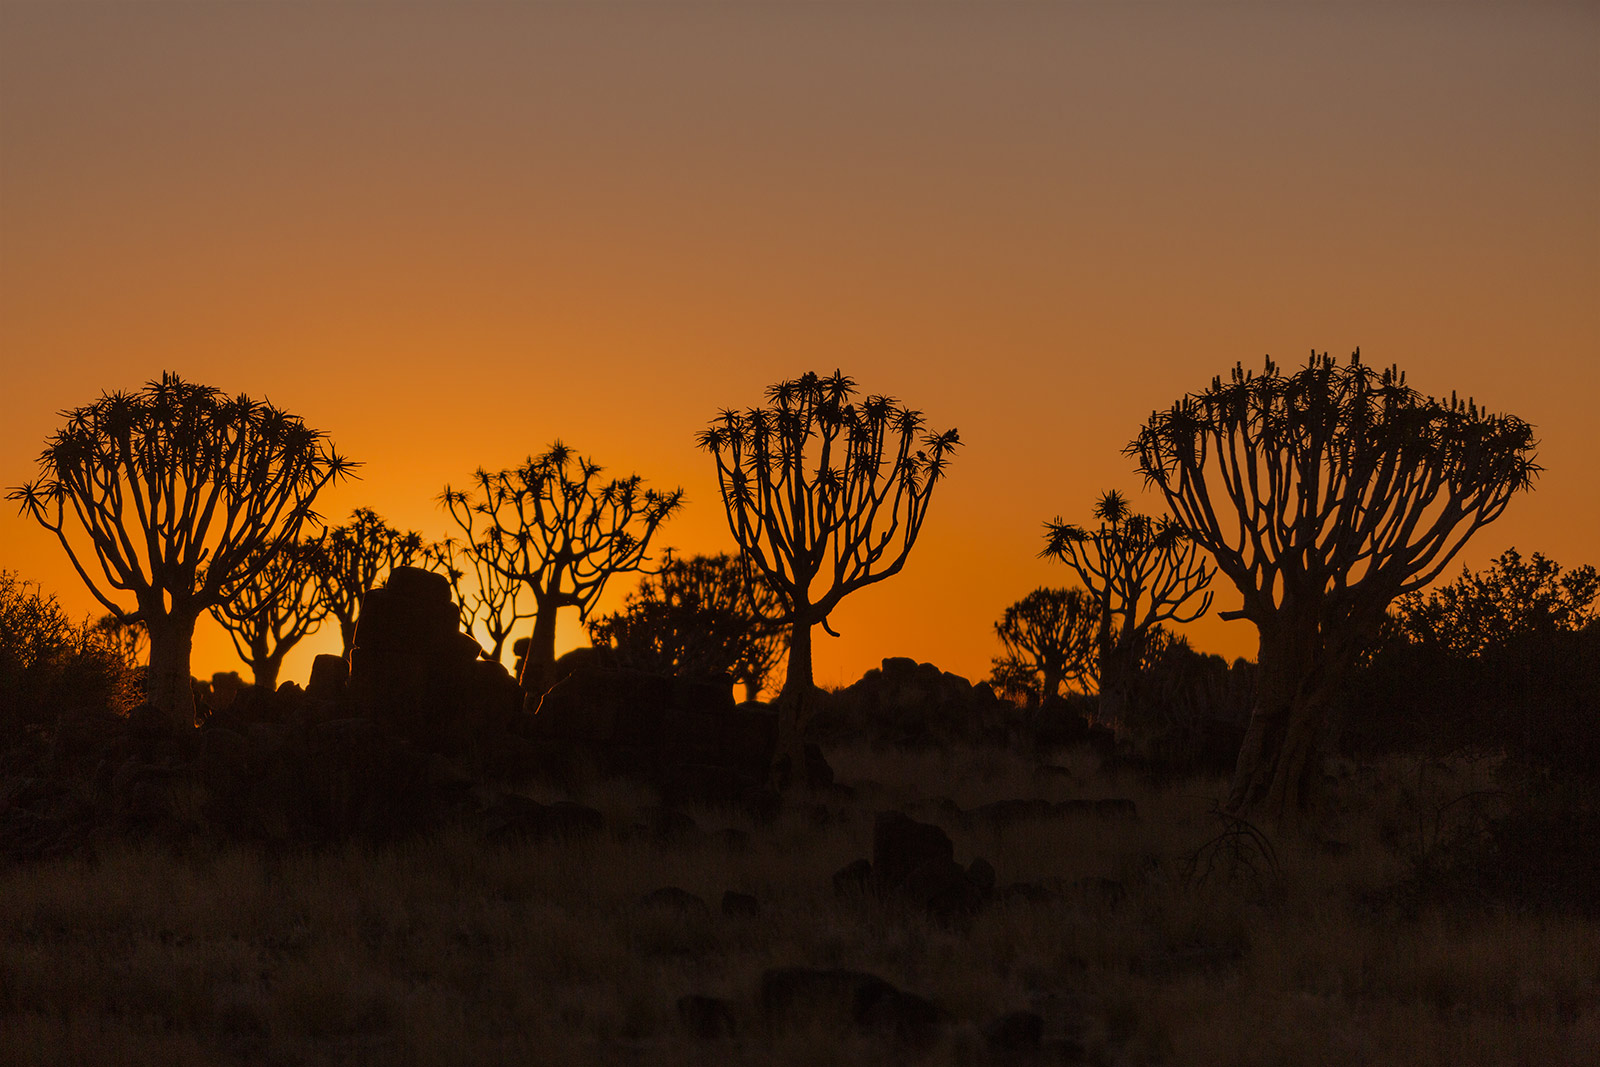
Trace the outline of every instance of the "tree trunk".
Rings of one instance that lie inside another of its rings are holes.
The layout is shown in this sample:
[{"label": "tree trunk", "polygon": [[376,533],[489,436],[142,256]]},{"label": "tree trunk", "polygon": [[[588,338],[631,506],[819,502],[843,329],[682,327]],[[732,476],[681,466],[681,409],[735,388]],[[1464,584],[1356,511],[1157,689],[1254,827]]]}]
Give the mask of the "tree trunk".
[{"label": "tree trunk", "polygon": [[146,682],[146,699],[166,714],[173,728],[178,731],[191,730],[195,724],[195,706],[191,680],[191,660],[194,620],[177,616],[146,613],[150,645],[150,659]]},{"label": "tree trunk", "polygon": [[1042,690],[1042,702],[1047,702],[1053,698],[1058,697],[1063,675],[1059,670],[1045,669],[1043,673]]},{"label": "tree trunk", "polygon": [[255,686],[268,692],[275,692],[277,687],[285,650],[281,648],[279,652],[255,659],[249,664],[253,673]]},{"label": "tree trunk", "polygon": [[342,656],[349,662],[354,645],[354,639],[357,625],[355,617],[345,618],[341,616],[339,620],[339,625],[342,643]]},{"label": "tree trunk", "polygon": [[530,694],[543,694],[548,687],[555,659],[556,620],[558,608],[554,605],[540,605],[536,614],[535,623],[519,683],[524,692]]},{"label": "tree trunk", "polygon": [[1305,798],[1307,777],[1314,768],[1314,752],[1326,715],[1328,685],[1316,656],[1317,633],[1314,619],[1296,626],[1286,626],[1277,633],[1263,632],[1258,660],[1259,668],[1250,722],[1240,751],[1226,807],[1231,813],[1258,812],[1278,821],[1293,817]]},{"label": "tree trunk", "polygon": [[1137,669],[1137,660],[1126,648],[1119,644],[1106,650],[1100,658],[1099,672],[1100,678],[1097,718],[1102,725],[1113,727],[1126,726],[1125,720],[1131,704],[1134,675]]},{"label": "tree trunk", "polygon": [[778,732],[774,768],[775,773],[787,762],[788,772],[787,786],[796,787],[805,782],[805,759],[804,728],[810,714],[813,697],[812,625],[797,612],[797,618],[792,626],[786,682],[777,700]]}]

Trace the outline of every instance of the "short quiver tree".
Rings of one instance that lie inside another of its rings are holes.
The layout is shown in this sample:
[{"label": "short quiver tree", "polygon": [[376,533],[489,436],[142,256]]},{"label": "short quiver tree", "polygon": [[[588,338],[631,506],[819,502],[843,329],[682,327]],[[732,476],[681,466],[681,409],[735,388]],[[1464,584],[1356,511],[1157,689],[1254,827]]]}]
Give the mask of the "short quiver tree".
[{"label": "short quiver tree", "polygon": [[417,565],[423,560],[426,546],[421,535],[413,531],[401,531],[391,526],[371,508],[356,508],[349,522],[330,529],[312,558],[320,603],[338,623],[341,637],[341,654],[347,658],[351,654],[361,604],[368,593],[383,582],[394,568]]},{"label": "short quiver tree", "polygon": [[1260,631],[1259,670],[1250,723],[1239,756],[1227,807],[1284,817],[1304,806],[1331,698],[1355,660],[1378,633],[1390,601],[1433,582],[1473,533],[1501,515],[1514,494],[1530,487],[1534,473],[1532,428],[1516,417],[1489,414],[1471,401],[1430,399],[1411,389],[1395,367],[1380,372],[1360,362],[1358,350],[1345,365],[1315,352],[1304,369],[1284,375],[1269,358],[1259,376],[1236,366],[1231,377],[1155,413],[1128,448],[1149,482],[1161,490],[1178,523],[1209,552],[1243,596],[1242,608],[1221,617],[1249,619]]},{"label": "short quiver tree", "polygon": [[720,554],[669,559],[656,575],[643,578],[637,591],[627,597],[620,611],[589,621],[588,628],[593,645],[610,647],[630,666],[666,673],[743,684],[748,699],[755,699],[784,655],[786,632],[781,622],[783,602],[759,574],[737,556]]},{"label": "short quiver tree", "polygon": [[1099,718],[1107,722],[1120,721],[1132,697],[1147,644],[1162,622],[1187,623],[1202,617],[1209,608],[1214,595],[1208,588],[1217,570],[1207,566],[1200,546],[1168,518],[1157,520],[1132,512],[1125,498],[1115,490],[1104,493],[1093,510],[1100,524],[1093,530],[1065,523],[1059,517],[1046,524],[1046,546],[1041,555],[1058,559],[1072,567],[1098,605],[1095,674],[1100,696]]},{"label": "short quiver tree", "polygon": [[1058,696],[1064,683],[1082,683],[1094,677],[1100,616],[1098,603],[1081,588],[1038,588],[1008,607],[994,627],[1005,654],[994,659],[993,681],[1002,692],[1023,691],[1031,707]]},{"label": "short quiver tree", "polygon": [[627,572],[649,572],[648,544],[662,523],[681,507],[684,492],[644,489],[640,476],[604,480],[602,467],[558,441],[544,454],[516,468],[493,473],[478,469],[471,493],[446,487],[439,498],[471,544],[492,538],[505,549],[489,561],[502,576],[527,584],[536,604],[535,624],[519,682],[527,693],[542,693],[554,663],[558,611],[566,607],[577,608],[580,621],[587,621],[611,576]]},{"label": "short quiver tree", "polygon": [[227,631],[240,658],[252,669],[254,685],[269,691],[276,689],[284,658],[304,638],[317,631],[330,612],[318,589],[317,570],[319,543],[302,541],[285,546],[262,561],[255,582],[241,586],[230,600],[210,606],[211,615]]},{"label": "short quiver tree", "polygon": [[[58,539],[92,594],[114,615],[143,622],[151,644],[145,696],[179,727],[193,727],[194,706],[189,677],[193,630],[198,615],[256,581],[265,561],[296,541],[303,527],[317,519],[311,507],[318,491],[354,466],[332,450],[323,433],[271,405],[241,396],[230,400],[215,388],[187,383],[171,372],[135,393],[106,393],[95,403],[65,413],[66,426],[51,439],[40,458],[42,476],[8,494]],[[131,594],[136,606],[131,610],[114,598]]]},{"label": "short quiver tree", "polygon": [[813,685],[811,628],[819,624],[832,635],[826,619],[846,594],[900,572],[923,525],[934,488],[959,442],[957,431],[926,432],[922,415],[883,395],[856,401],[855,382],[838,371],[826,379],[812,372],[767,389],[768,407],[724,411],[697,440],[715,458],[720,490],[733,537],[783,602],[782,620],[790,632],[787,678],[779,701],[779,754],[797,774],[804,761],[802,732]]}]

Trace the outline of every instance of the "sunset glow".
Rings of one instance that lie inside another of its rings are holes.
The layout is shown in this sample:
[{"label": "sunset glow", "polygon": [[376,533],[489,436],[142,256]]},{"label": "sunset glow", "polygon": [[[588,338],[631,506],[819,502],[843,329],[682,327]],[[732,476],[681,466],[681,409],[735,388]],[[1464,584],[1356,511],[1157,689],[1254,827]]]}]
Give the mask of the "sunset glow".
[{"label": "sunset glow", "polygon": [[[910,656],[979,680],[999,650],[992,623],[1036,585],[1074,585],[1066,566],[1039,558],[1046,519],[1085,522],[1101,490],[1121,489],[1141,511],[1160,510],[1122,450],[1149,415],[1241,362],[1298,366],[1312,349],[1400,365],[1422,393],[1468,396],[1534,424],[1542,475],[1445,575],[1517,547],[1574,565],[1600,562],[1596,405],[1600,385],[1600,11],[1593,6],[964,5],[6,4],[0,19],[0,485],[26,482],[62,411],[175,370],[186,379],[271,401],[326,432],[361,475],[318,499],[331,524],[363,505],[432,539],[454,530],[436,499],[445,485],[518,463],[560,439],[615,473],[687,493],[659,538],[682,554],[732,550],[712,462],[694,440],[720,409],[754,406],[773,381],[840,368],[869,393],[889,393],[962,441],[903,574],[848,597],[816,640],[817,683],[846,684],[886,656]],[[77,616],[97,609],[52,536],[9,507],[0,513],[0,566],[39,582]],[[1213,614],[1184,629],[1201,650],[1253,656],[1255,631]],[[195,674],[244,668],[209,618],[196,631]],[[296,649],[282,676],[303,681],[312,655],[339,645],[331,627]],[[575,613],[562,617],[558,648],[585,643]],[[634,586],[626,575],[606,595],[612,605]]]}]

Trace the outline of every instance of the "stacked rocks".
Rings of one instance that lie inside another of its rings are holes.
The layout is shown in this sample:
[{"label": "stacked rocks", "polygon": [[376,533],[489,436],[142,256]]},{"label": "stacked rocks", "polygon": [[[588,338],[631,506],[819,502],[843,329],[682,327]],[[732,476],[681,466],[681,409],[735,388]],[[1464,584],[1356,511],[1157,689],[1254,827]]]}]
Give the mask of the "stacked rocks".
[{"label": "stacked rocks", "polygon": [[481,659],[481,648],[471,636],[460,631],[458,611],[445,576],[417,568],[395,567],[385,586],[372,590],[363,601],[351,655],[349,680],[344,693],[350,713],[372,719],[417,744],[434,751],[455,752],[471,746],[489,734],[502,733],[516,712],[519,696],[516,685],[501,665]]}]

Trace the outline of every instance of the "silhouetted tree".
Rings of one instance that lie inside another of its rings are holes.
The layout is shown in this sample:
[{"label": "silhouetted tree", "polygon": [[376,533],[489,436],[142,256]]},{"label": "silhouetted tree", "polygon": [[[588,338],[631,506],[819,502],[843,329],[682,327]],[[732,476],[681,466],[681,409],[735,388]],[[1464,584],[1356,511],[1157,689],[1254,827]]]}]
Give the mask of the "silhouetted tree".
[{"label": "silhouetted tree", "polygon": [[745,686],[747,699],[755,699],[784,653],[786,632],[780,621],[784,605],[775,592],[737,556],[721,554],[668,560],[657,576],[643,578],[637,592],[627,597],[621,611],[591,621],[587,626],[593,644],[615,648],[624,662],[650,671],[713,679],[727,679]]},{"label": "silhouetted tree", "polygon": [[1400,634],[1413,643],[1434,645],[1455,656],[1475,656],[1496,648],[1502,648],[1518,638],[1579,631],[1597,620],[1596,601],[1600,594],[1600,572],[1588,565],[1564,572],[1559,564],[1537,552],[1527,561],[1512,547],[1491,563],[1488,569],[1475,575],[1464,567],[1457,581],[1427,593],[1416,591],[1399,598],[1395,610]]},{"label": "silhouetted tree", "polygon": [[[214,388],[186,383],[170,372],[137,392],[104,394],[96,403],[64,413],[68,424],[51,439],[41,457],[42,477],[9,493],[45,528],[56,534],[81,578],[105,608],[120,618],[138,618],[150,634],[150,663],[146,681],[148,699],[184,728],[194,726],[194,704],[189,684],[193,627],[200,614],[254,582],[266,560],[295,541],[306,524],[315,520],[312,501],[325,484],[350,472],[352,464],[331,450],[324,434],[271,405],[242,396],[230,400]],[[137,606],[131,611],[114,602],[116,593],[131,594]],[[72,542],[78,528],[87,537],[87,553]]]},{"label": "silhouetted tree", "polygon": [[1431,583],[1475,530],[1498,517],[1516,492],[1528,488],[1534,473],[1532,428],[1515,417],[1490,415],[1470,401],[1441,402],[1414,392],[1395,368],[1380,373],[1360,362],[1358,351],[1346,365],[1314,354],[1302,370],[1285,376],[1269,358],[1260,376],[1236,366],[1231,377],[1154,414],[1128,449],[1189,535],[1209,552],[1243,595],[1243,609],[1222,616],[1252,620],[1260,633],[1259,672],[1250,726],[1240,752],[1228,807],[1285,815],[1303,803],[1331,698],[1355,659],[1376,635],[1391,601]]},{"label": "silhouetted tree", "polygon": [[1059,695],[1062,684],[1088,680],[1094,675],[1100,614],[1097,604],[1083,589],[1040,588],[1005,609],[1002,618],[994,624],[1006,655],[994,659],[991,681],[1001,693],[1023,693],[1030,707]]},{"label": "silhouetted tree", "polygon": [[618,573],[648,571],[647,544],[661,524],[682,506],[682,489],[665,492],[643,489],[639,475],[602,481],[603,468],[558,441],[544,454],[516,468],[492,474],[478,469],[471,494],[446,487],[440,498],[471,544],[494,539],[506,550],[488,561],[502,576],[528,584],[536,605],[535,624],[520,683],[529,692],[542,691],[554,662],[557,616],[560,608],[577,607],[580,621],[587,621],[609,579]]},{"label": "silhouetted tree", "polygon": [[305,637],[315,632],[329,615],[327,601],[320,595],[317,569],[321,545],[316,542],[299,542],[286,546],[261,563],[255,583],[240,588],[231,600],[210,607],[211,616],[227,631],[240,658],[252,669],[254,685],[269,691],[276,690],[284,657]]},{"label": "silhouetted tree", "polygon": [[342,644],[341,654],[348,658],[353,644],[361,603],[369,592],[383,583],[395,567],[419,565],[423,561],[426,547],[422,536],[414,531],[400,531],[391,526],[371,508],[356,508],[349,522],[329,530],[312,560],[319,599],[329,615],[338,621]]},{"label": "silhouetted tree", "polygon": [[1046,547],[1040,554],[1056,558],[1070,565],[1098,603],[1095,675],[1100,695],[1099,717],[1108,722],[1120,721],[1126,708],[1148,640],[1162,622],[1186,623],[1202,617],[1214,598],[1208,587],[1217,570],[1206,566],[1199,546],[1167,517],[1158,521],[1133,512],[1120,492],[1104,492],[1093,512],[1101,524],[1093,531],[1055,519],[1046,524]]},{"label": "silhouetted tree", "polygon": [[900,571],[921,529],[934,488],[959,441],[957,431],[925,432],[923,415],[881,395],[855,403],[855,382],[838,371],[829,378],[810,373],[767,389],[768,407],[723,412],[698,439],[716,461],[720,490],[734,539],[784,602],[783,619],[790,631],[788,672],[780,698],[779,753],[797,773],[805,765],[802,732],[813,685],[811,628],[819,623],[829,634],[828,616],[845,595]]},{"label": "silhouetted tree", "polygon": [[510,557],[505,540],[494,528],[476,542],[470,543],[448,538],[429,546],[425,553],[431,567],[449,578],[467,632],[475,634],[481,626],[488,641],[485,655],[496,662],[500,660],[506,641],[521,622],[535,618],[535,612],[519,610],[519,598],[528,588],[521,580],[510,577],[495,565],[496,559],[504,565]]},{"label": "silhouetted tree", "polygon": [[116,655],[130,673],[142,671],[147,661],[149,644],[148,635],[142,623],[135,619],[123,618],[108,613],[95,621],[91,628],[106,648]]}]

